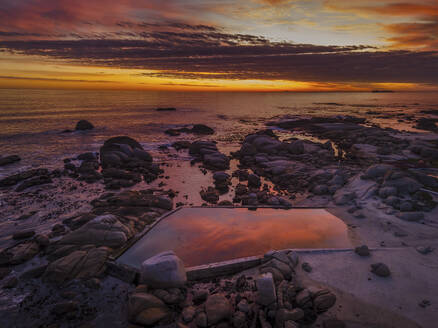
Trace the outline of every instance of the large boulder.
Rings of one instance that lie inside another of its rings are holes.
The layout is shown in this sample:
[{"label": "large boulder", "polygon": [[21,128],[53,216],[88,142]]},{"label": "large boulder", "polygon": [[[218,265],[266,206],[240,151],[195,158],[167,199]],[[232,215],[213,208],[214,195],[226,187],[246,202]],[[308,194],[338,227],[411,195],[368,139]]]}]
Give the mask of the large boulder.
[{"label": "large boulder", "polygon": [[142,146],[135,140],[127,136],[119,136],[108,139],[100,149],[100,156],[103,167],[113,166],[117,167],[122,165],[122,164],[134,161],[147,162],[152,162],[152,156],[144,150]]},{"label": "large boulder", "polygon": [[183,263],[176,255],[173,251],[167,251],[152,257],[143,262],[141,266],[141,281],[146,284],[154,288],[164,288],[183,287],[187,280],[186,272]]},{"label": "large boulder", "polygon": [[39,252],[40,248],[38,243],[34,241],[28,241],[16,245],[10,248],[0,251],[0,266],[5,265],[14,265],[23,263],[32,258]]},{"label": "large boulder", "polygon": [[371,166],[367,169],[362,177],[364,179],[374,179],[385,176],[386,174],[395,169],[394,166],[387,164],[376,164]]}]

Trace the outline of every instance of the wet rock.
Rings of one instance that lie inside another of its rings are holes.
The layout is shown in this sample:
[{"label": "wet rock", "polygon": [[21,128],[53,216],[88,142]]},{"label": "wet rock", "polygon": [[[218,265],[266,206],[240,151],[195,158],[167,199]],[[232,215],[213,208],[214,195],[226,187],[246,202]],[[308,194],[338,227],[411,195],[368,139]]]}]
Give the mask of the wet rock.
[{"label": "wet rock", "polygon": [[4,166],[10,164],[20,161],[22,159],[17,155],[9,155],[11,156],[0,157],[0,166]]},{"label": "wet rock", "polygon": [[386,277],[390,276],[391,273],[388,267],[383,263],[376,263],[371,265],[371,272],[378,276],[382,277]]},{"label": "wet rock", "polygon": [[49,264],[44,274],[43,278],[48,281],[60,284],[66,281],[77,278],[80,279],[86,279],[96,277],[102,274],[106,269],[105,263],[109,254],[109,249],[105,247],[98,248],[93,248],[88,251],[76,251]]},{"label": "wet rock", "polygon": [[329,191],[327,186],[325,185],[318,185],[313,188],[312,192],[317,195],[324,195],[328,193]]},{"label": "wet rock", "polygon": [[401,213],[397,216],[401,219],[405,221],[416,222],[417,222],[424,219],[424,213],[420,212],[404,212],[406,213]]},{"label": "wet rock", "polygon": [[19,231],[14,233],[12,237],[13,239],[17,240],[26,239],[34,236],[35,235],[35,231],[33,230],[22,230],[24,231]]},{"label": "wet rock", "polygon": [[196,309],[192,306],[191,306],[184,308],[182,312],[182,317],[184,322],[188,323],[192,321],[193,321],[194,318],[196,313]]},{"label": "wet rock", "polygon": [[336,301],[336,295],[326,289],[323,289],[315,293],[313,301],[314,307],[317,313],[321,313],[326,311],[334,305]]},{"label": "wet rock", "polygon": [[214,134],[214,130],[211,128],[205,125],[201,124],[196,124],[192,126],[191,132],[195,134],[200,134],[207,135]]},{"label": "wet rock", "polygon": [[89,121],[85,120],[79,120],[76,125],[75,130],[80,131],[89,130],[94,129],[94,126]]},{"label": "wet rock", "polygon": [[276,314],[275,320],[277,328],[278,327],[283,327],[284,323],[287,321],[297,321],[303,318],[304,316],[304,312],[302,309],[298,308],[292,310],[288,310],[283,308],[284,309],[279,309]]},{"label": "wet rock", "polygon": [[396,196],[398,192],[396,187],[384,187],[379,190],[379,196],[382,198],[386,198],[390,196]]},{"label": "wet rock", "polygon": [[302,265],[302,269],[306,272],[310,273],[312,270],[312,268],[310,264],[306,262],[303,262]]},{"label": "wet rock", "polygon": [[354,193],[339,192],[335,194],[334,199],[334,203],[339,206],[345,205],[349,203],[356,198],[356,194]]},{"label": "wet rock", "polygon": [[39,252],[40,248],[38,244],[34,241],[27,241],[14,246],[11,248],[4,250],[0,252],[0,265],[14,265],[23,263],[29,260],[35,256]]},{"label": "wet rock", "polygon": [[116,248],[123,246],[132,235],[133,233],[131,229],[124,225],[113,215],[102,215],[93,219],[78,229],[65,236],[59,243],[63,244],[85,245],[90,244],[98,246],[104,246]]},{"label": "wet rock", "polygon": [[248,301],[246,299],[242,299],[237,305],[238,310],[244,313],[249,313],[250,311],[250,307]]},{"label": "wet rock", "polygon": [[43,175],[41,176],[37,176],[24,181],[16,188],[16,191],[19,192],[24,191],[24,190],[34,186],[39,185],[45,184],[52,183],[52,179],[48,176]]},{"label": "wet rock", "polygon": [[425,255],[431,253],[434,249],[432,247],[428,246],[420,246],[416,247],[417,252],[419,252],[421,254]]},{"label": "wet rock", "polygon": [[176,111],[176,108],[172,107],[165,107],[161,108],[162,107],[154,109],[157,111]]},{"label": "wet rock", "polygon": [[255,174],[249,174],[248,179],[248,187],[252,187],[259,188],[261,185],[261,181],[259,176]]},{"label": "wet rock", "polygon": [[135,293],[129,298],[128,307],[128,315],[129,321],[136,324],[149,326],[154,324],[167,317],[170,313],[170,312],[166,305],[158,298],[150,294],[146,293]]},{"label": "wet rock", "polygon": [[176,288],[171,288],[166,290],[162,289],[155,289],[153,293],[156,296],[162,300],[167,304],[173,305],[178,303],[184,300],[184,297],[181,292],[180,289]]},{"label": "wet rock", "polygon": [[5,187],[12,186],[24,180],[40,175],[48,175],[49,171],[46,169],[31,169],[33,170],[28,170],[20,173],[14,174],[5,178],[1,180],[0,181],[0,187]]},{"label": "wet rock", "polygon": [[368,246],[364,245],[363,245],[355,248],[355,253],[359,255],[360,256],[364,257],[366,256],[370,256],[370,252]]},{"label": "wet rock", "polygon": [[423,130],[431,131],[435,132],[438,131],[438,128],[434,120],[432,120],[429,118],[420,118],[419,120],[418,118],[415,128]]},{"label": "wet rock", "polygon": [[198,305],[202,303],[207,299],[208,295],[208,291],[205,289],[197,289],[193,291],[193,303],[196,305]]},{"label": "wet rock", "polygon": [[303,154],[305,150],[304,148],[304,144],[302,140],[296,140],[292,142],[287,146],[287,150],[292,154],[296,155]]},{"label": "wet rock", "polygon": [[399,206],[400,211],[405,212],[412,211],[414,208],[413,203],[410,201],[402,201]]},{"label": "wet rock", "polygon": [[207,202],[210,203],[215,204],[217,203],[219,199],[219,195],[218,191],[215,188],[209,187],[205,190],[201,190],[200,194],[202,199]]},{"label": "wet rock", "polygon": [[33,279],[41,277],[44,273],[47,268],[47,264],[42,264],[44,265],[40,265],[27,270],[20,275],[20,279],[26,280],[27,279]]},{"label": "wet rock", "polygon": [[3,288],[8,289],[15,288],[17,286],[18,282],[18,281],[17,277],[13,276],[9,278],[3,283]]},{"label": "wet rock", "polygon": [[262,305],[267,306],[276,302],[277,297],[276,295],[276,291],[272,273],[265,273],[256,278],[256,283],[258,291],[257,298],[257,303],[261,304]]},{"label": "wet rock", "polygon": [[173,251],[167,251],[148,259],[142,263],[141,270],[141,281],[144,283],[157,288],[162,288],[183,287],[187,280],[186,274],[183,262],[177,257]]},{"label": "wet rock", "polygon": [[362,177],[364,179],[374,179],[385,176],[387,174],[391,171],[395,169],[395,167],[391,165],[387,164],[376,164],[371,166],[367,169]]},{"label": "wet rock", "polygon": [[226,297],[220,294],[215,294],[209,296],[205,304],[205,308],[207,316],[207,320],[209,325],[213,325],[218,323],[223,320],[229,319],[231,317],[232,311],[231,305]]},{"label": "wet rock", "polygon": [[296,299],[295,299],[297,304],[300,308],[304,308],[308,307],[311,302],[311,295],[308,289],[304,289],[296,295]]},{"label": "wet rock", "polygon": [[245,313],[238,311],[234,313],[233,318],[233,327],[236,328],[243,328],[247,327],[246,317]]},{"label": "wet rock", "polygon": [[205,312],[201,312],[197,314],[195,321],[197,326],[203,328],[207,327],[208,326],[207,315]]},{"label": "wet rock", "polygon": [[78,311],[79,307],[79,305],[77,302],[73,301],[69,301],[65,302],[61,302],[54,305],[56,306],[53,307],[51,312],[56,315],[60,316],[69,313]]},{"label": "wet rock", "polygon": [[5,267],[0,267],[0,280],[1,280],[10,274],[11,270],[12,272],[11,268]]}]

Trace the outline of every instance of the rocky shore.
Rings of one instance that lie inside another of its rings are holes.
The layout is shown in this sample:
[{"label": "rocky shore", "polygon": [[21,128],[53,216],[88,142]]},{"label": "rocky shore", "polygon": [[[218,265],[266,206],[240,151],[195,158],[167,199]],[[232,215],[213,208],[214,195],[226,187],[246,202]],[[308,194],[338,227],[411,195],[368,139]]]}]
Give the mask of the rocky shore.
[{"label": "rocky shore", "polygon": [[[159,150],[169,158],[176,157],[175,165],[157,159],[137,141],[127,136],[116,136],[105,141],[100,148],[65,159],[58,169],[36,168],[16,172],[0,180],[2,213],[0,240],[0,327],[25,327],[254,327],[393,327],[433,327],[436,314],[438,282],[421,279],[435,275],[438,263],[437,252],[438,138],[431,126],[417,122],[432,133],[408,133],[379,127],[357,117],[339,116],[335,117],[286,117],[266,122],[266,129],[258,129],[247,135],[231,151],[215,138],[215,130],[200,124],[165,132],[172,137],[190,134],[197,136],[195,141],[177,140]],[[115,257],[160,217],[180,205],[216,206],[279,207],[326,207],[348,225],[353,247],[345,253],[298,253],[290,249],[268,252],[254,268],[201,280],[190,279],[190,271],[171,250],[145,261],[139,271],[113,262]],[[182,171],[185,189],[172,184],[176,170]],[[9,165],[19,161],[19,156],[0,157],[0,164]],[[75,129],[85,131],[95,128],[89,121],[80,121]],[[375,311],[376,306],[381,312],[379,318],[364,317]],[[411,293],[409,300],[398,301],[401,292]],[[363,279],[352,285],[344,277]],[[190,158],[185,166],[182,156]],[[406,258],[406,263],[399,262],[398,258]],[[399,256],[394,258],[391,249]]]}]

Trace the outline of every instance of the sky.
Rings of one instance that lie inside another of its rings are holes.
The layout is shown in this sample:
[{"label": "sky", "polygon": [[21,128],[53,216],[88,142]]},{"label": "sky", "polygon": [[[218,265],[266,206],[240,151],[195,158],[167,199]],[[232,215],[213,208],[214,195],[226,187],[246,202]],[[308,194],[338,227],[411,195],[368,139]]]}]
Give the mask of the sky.
[{"label": "sky", "polygon": [[269,91],[367,91],[372,90],[423,91],[438,91],[438,0],[366,0],[138,0],[0,0],[0,88],[54,88],[142,90]]}]

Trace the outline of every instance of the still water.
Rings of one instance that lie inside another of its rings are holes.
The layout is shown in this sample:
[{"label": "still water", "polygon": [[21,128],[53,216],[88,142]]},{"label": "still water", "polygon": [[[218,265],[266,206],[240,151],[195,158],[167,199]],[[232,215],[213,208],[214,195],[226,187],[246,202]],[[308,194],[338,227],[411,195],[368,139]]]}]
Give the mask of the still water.
[{"label": "still water", "polygon": [[163,251],[172,250],[182,259],[186,266],[192,266],[263,254],[271,249],[304,248],[346,248],[351,247],[347,227],[341,220],[323,209],[283,209],[261,208],[254,211],[243,208],[182,208],[161,221],[147,233],[120,257],[118,261],[138,268],[144,260]]}]

